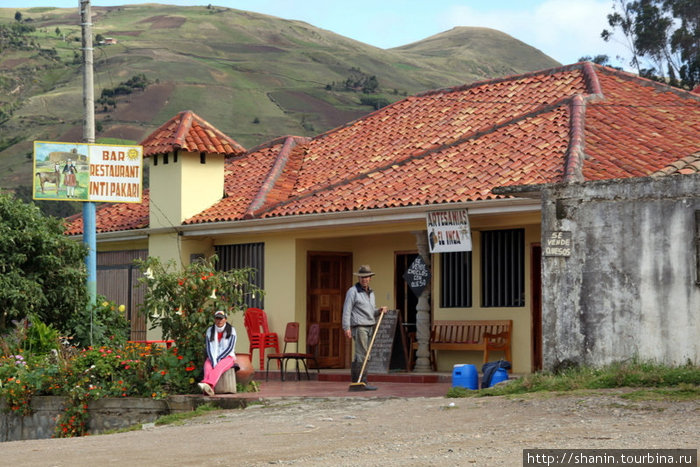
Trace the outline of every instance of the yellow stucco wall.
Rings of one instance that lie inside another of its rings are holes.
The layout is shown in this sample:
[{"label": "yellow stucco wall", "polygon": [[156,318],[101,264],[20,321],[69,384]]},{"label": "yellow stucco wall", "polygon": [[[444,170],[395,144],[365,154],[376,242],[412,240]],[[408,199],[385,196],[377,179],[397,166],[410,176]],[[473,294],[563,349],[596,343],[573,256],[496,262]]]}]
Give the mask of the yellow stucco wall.
[{"label": "yellow stucco wall", "polygon": [[[302,325],[300,347],[305,347],[307,256],[309,252],[345,252],[353,254],[353,272],[363,264],[369,264],[376,274],[372,281],[378,306],[395,307],[394,284],[395,253],[417,252],[414,231],[425,229],[424,222],[397,226],[384,226],[377,228],[325,229],[305,231],[219,238],[215,240],[217,244],[265,242],[265,306],[272,331],[277,332],[281,340],[287,321],[297,321]],[[433,269],[431,302],[434,319],[513,319],[513,372],[529,373],[532,363],[531,353],[530,270],[530,245],[540,242],[539,214],[528,215],[475,217],[471,219],[473,232],[473,306],[469,308],[457,308],[443,309],[439,307],[439,255],[432,255]],[[525,286],[526,302],[524,307],[508,308],[481,308],[480,303],[480,253],[479,230],[525,227]],[[481,368],[482,354],[478,352],[445,351],[438,355],[439,371],[451,371],[454,364],[472,363]],[[240,315],[232,320],[239,331],[238,352],[248,352],[248,342]]]}]

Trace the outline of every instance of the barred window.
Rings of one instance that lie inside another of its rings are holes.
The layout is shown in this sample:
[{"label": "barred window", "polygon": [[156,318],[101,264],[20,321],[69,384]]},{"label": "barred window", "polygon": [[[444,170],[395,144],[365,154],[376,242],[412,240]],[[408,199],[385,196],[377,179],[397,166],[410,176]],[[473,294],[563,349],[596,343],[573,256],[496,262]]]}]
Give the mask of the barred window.
[{"label": "barred window", "polygon": [[440,299],[442,308],[472,307],[472,275],[471,271],[472,263],[472,251],[466,251],[460,252],[441,253],[440,262],[441,276],[441,290]]},{"label": "barred window", "polygon": [[524,306],[525,302],[524,290],[525,284],[524,276],[525,246],[524,238],[525,234],[524,229],[485,231],[481,232],[481,265],[482,287],[482,307],[517,307]]},{"label": "barred window", "polygon": [[[249,282],[264,290],[264,243],[256,243],[225,245],[216,246],[215,250],[218,260],[216,267],[218,270],[227,271],[232,269],[253,268],[252,276],[249,279]],[[256,296],[254,300],[251,296],[247,296],[246,303],[248,307],[252,307],[264,309],[264,302],[263,297]]]}]

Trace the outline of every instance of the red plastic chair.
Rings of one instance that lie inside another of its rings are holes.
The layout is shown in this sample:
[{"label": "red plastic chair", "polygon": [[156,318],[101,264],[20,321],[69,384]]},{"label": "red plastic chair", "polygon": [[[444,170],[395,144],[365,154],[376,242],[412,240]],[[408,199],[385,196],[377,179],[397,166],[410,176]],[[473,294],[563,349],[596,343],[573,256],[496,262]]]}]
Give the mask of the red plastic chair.
[{"label": "red plastic chair", "polygon": [[277,333],[269,331],[266,314],[263,310],[256,308],[248,308],[244,315],[244,325],[246,329],[250,343],[249,350],[252,361],[253,349],[259,349],[260,369],[264,369],[265,355],[265,348],[274,348],[276,353],[279,353],[279,342]]}]

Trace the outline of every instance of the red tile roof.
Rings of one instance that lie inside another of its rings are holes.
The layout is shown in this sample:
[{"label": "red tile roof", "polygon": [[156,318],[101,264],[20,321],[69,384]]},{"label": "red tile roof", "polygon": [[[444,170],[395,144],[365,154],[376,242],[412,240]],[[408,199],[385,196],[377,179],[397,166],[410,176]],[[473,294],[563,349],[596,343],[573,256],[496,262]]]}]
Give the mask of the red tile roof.
[{"label": "red tile roof", "polygon": [[654,173],[652,176],[660,176],[684,174],[700,174],[700,151],[698,153],[682,158],[674,162]]},{"label": "red tile roof", "polygon": [[672,88],[626,73],[585,62],[555,69],[475,83],[466,86],[437,90],[406,98],[337,129],[308,140],[291,137],[279,139],[226,162],[226,197],[210,208],[184,222],[189,224],[239,220],[254,217],[287,216],[503,198],[491,192],[494,187],[550,183],[575,180],[594,180],[648,176],[700,149],[700,96]]},{"label": "red tile roof", "polygon": [[[107,232],[124,231],[148,228],[149,224],[149,194],[148,190],[143,190],[143,203],[119,203],[99,204],[96,209],[96,228],[97,232]],[[81,235],[83,232],[83,219],[81,214],[76,214],[66,219],[67,229],[65,233],[68,235]]]},{"label": "red tile roof", "polygon": [[141,144],[143,146],[144,156],[149,156],[157,154],[165,154],[180,149],[192,152],[205,152],[211,154],[217,154],[226,156],[241,155],[245,153],[245,148],[193,112],[189,111],[184,111],[179,113],[148,136]]}]

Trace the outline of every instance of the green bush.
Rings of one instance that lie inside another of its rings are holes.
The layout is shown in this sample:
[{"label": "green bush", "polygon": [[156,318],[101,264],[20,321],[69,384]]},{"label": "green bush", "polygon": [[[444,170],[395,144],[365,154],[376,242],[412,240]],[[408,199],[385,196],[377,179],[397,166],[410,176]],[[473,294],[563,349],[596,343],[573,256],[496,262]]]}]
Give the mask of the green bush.
[{"label": "green bush", "polygon": [[84,261],[87,251],[84,245],[65,236],[63,221],[56,218],[43,216],[36,206],[23,203],[8,195],[0,193],[0,334],[10,325],[12,320],[20,320],[33,313],[42,321],[61,331],[66,331],[66,322],[73,313],[84,308],[88,302],[86,286],[86,270]]}]

